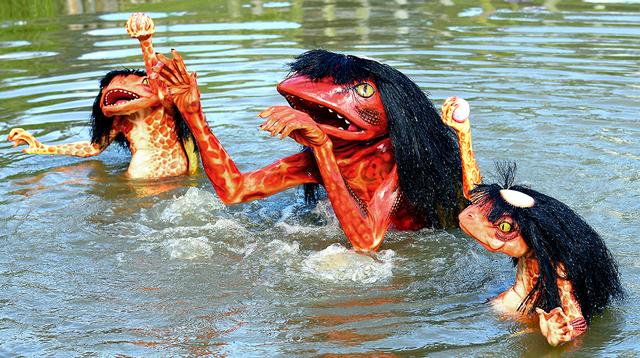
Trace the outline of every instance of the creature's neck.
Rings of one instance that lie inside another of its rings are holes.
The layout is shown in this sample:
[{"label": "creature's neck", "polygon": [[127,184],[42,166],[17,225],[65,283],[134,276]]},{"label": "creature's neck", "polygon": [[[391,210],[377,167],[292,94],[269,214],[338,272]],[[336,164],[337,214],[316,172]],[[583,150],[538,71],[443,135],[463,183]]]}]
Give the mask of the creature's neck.
[{"label": "creature's neck", "polygon": [[521,299],[521,303],[535,286],[539,275],[539,265],[532,253],[528,253],[524,256],[519,258],[517,262],[517,266],[516,279],[512,289]]},{"label": "creature's neck", "polygon": [[471,133],[470,126],[465,131],[456,131],[458,138],[462,168],[462,173],[463,191],[466,198],[470,199],[469,192],[481,183],[481,176],[475,157],[472,146]]}]

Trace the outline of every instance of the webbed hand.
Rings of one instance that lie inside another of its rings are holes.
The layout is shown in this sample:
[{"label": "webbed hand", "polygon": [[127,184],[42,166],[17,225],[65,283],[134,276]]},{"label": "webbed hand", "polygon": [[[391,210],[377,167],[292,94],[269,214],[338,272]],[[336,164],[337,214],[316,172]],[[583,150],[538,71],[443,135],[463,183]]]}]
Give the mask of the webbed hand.
[{"label": "webbed hand", "polygon": [[19,145],[24,144],[28,145],[29,147],[22,150],[22,152],[32,154],[36,154],[40,152],[45,146],[35,138],[32,134],[25,130],[21,128],[15,128],[10,131],[8,136],[8,140],[15,142],[13,146],[15,147]]},{"label": "webbed hand", "polygon": [[470,110],[468,102],[461,98],[453,96],[455,97],[448,97],[442,105],[442,112],[441,116],[444,123],[455,130],[457,133],[470,131],[470,125],[469,116]]},{"label": "webbed hand", "polygon": [[280,140],[288,136],[304,146],[315,147],[321,146],[326,143],[329,139],[325,132],[321,130],[313,119],[307,114],[287,106],[272,106],[258,115],[262,118],[268,118],[266,122],[259,127],[265,131],[270,132],[272,136],[280,134]]},{"label": "webbed hand", "polygon": [[154,34],[155,30],[154,22],[150,17],[143,13],[138,12],[132,14],[129,18],[125,26],[128,33],[130,37],[139,39],[140,40],[144,40],[150,37]]},{"label": "webbed hand", "polygon": [[539,321],[541,332],[546,338],[550,345],[555,346],[572,340],[574,329],[568,316],[564,312],[561,307],[556,307],[548,313],[539,308],[536,308],[536,312],[539,317]]},{"label": "webbed hand", "polygon": [[160,65],[153,68],[154,74],[151,76],[152,80],[158,79],[162,81],[163,85],[171,96],[174,102],[183,114],[199,112],[201,108],[200,101],[200,93],[197,84],[196,78],[197,76],[195,72],[189,74],[182,58],[176,50],[172,49],[172,60],[159,53],[156,54],[159,61]]}]

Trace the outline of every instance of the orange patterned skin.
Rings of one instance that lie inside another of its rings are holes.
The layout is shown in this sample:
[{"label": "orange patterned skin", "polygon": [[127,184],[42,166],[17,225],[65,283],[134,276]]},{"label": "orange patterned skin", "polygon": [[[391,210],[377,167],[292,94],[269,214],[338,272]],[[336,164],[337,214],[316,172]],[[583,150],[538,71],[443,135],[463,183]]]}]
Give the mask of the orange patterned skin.
[{"label": "orange patterned skin", "polygon": [[[29,146],[22,152],[33,154],[49,154],[88,157],[98,155],[108,147],[118,134],[122,134],[128,141],[132,157],[127,173],[131,178],[159,178],[187,174],[189,166],[188,159],[183,146],[176,134],[172,103],[162,90],[157,81],[131,74],[115,76],[103,90],[99,105],[105,117],[114,117],[113,125],[107,139],[100,143],[93,143],[86,141],[56,145],[46,145],[41,143],[30,133],[20,128],[13,129],[10,133],[8,139],[17,145],[25,143]],[[137,12],[131,16],[126,26],[130,36],[138,38],[142,49],[147,74],[157,62],[151,42],[154,27],[151,18]]]},{"label": "orange patterned skin", "polygon": [[482,180],[472,147],[470,127],[470,123],[468,119],[469,107],[465,100],[457,97],[448,97],[443,104],[441,116],[445,124],[453,128],[457,135],[460,148],[460,156],[462,164],[462,178],[464,195],[467,199],[471,199],[469,193],[477,184],[481,183]]},{"label": "orange patterned skin", "polygon": [[[482,206],[478,204],[472,204],[459,214],[459,222],[461,229],[476,240],[488,251],[502,253],[518,259],[516,276],[514,285],[491,301],[492,305],[497,311],[507,313],[528,312],[532,307],[520,307],[527,296],[533,289],[539,277],[539,265],[532,252],[522,237],[517,227],[507,232],[502,231],[499,225],[506,222],[511,226],[516,226],[510,216],[504,216],[494,223],[487,220]],[[536,307],[541,332],[545,337],[550,345],[554,346],[571,341],[586,331],[587,325],[573,291],[571,281],[561,278],[556,281],[561,300],[562,307],[558,307],[548,312]],[[476,185],[480,184],[481,178],[471,145],[471,132],[468,116],[458,116],[454,119],[455,110],[463,104],[462,100],[452,96],[446,100],[443,106],[443,120],[458,133],[463,169],[465,197],[470,198],[469,193]],[[566,277],[560,264],[558,270],[558,277]]]},{"label": "orange patterned skin", "polygon": [[[180,55],[174,50],[172,59],[157,55],[163,65],[155,69],[157,77],[164,81],[176,105],[187,122],[196,139],[202,158],[204,169],[222,201],[228,204],[250,201],[266,197],[286,189],[309,183],[319,183],[324,185],[335,213],[348,239],[357,251],[372,251],[379,247],[389,226],[393,224],[398,230],[419,229],[423,224],[402,200],[399,190],[397,168],[388,134],[386,114],[373,80],[367,83],[375,93],[371,97],[354,99],[358,95],[342,86],[333,84],[331,78],[312,82],[303,76],[291,77],[278,84],[278,91],[295,107],[275,106],[263,111],[259,116],[266,120],[259,128],[281,138],[289,137],[312,149],[286,157],[264,168],[242,174],[208,126],[200,105],[200,97],[195,73],[189,74]],[[321,111],[325,121],[317,122],[311,115],[318,117],[316,111]]]}]

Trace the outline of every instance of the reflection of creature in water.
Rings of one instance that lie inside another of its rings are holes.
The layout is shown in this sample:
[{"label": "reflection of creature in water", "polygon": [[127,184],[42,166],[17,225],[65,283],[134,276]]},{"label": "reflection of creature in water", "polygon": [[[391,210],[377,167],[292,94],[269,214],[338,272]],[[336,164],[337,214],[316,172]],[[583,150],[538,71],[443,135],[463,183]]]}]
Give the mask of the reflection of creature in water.
[{"label": "reflection of creature in water", "polygon": [[[139,179],[131,180],[121,180],[119,175],[111,175],[103,162],[95,160],[89,160],[47,170],[28,177],[24,177],[14,180],[12,185],[15,189],[9,193],[13,195],[31,196],[36,192],[51,190],[58,187],[65,186],[85,187],[89,193],[108,200],[119,197],[126,198],[136,197],[141,198],[156,196],[163,193],[167,193],[192,184],[191,177],[173,177],[150,180]],[[188,178],[189,182],[185,183]]]},{"label": "reflection of creature in water", "polygon": [[566,205],[548,196],[520,185],[513,185],[515,174],[515,164],[503,164],[496,166],[504,184],[480,184],[480,176],[471,147],[471,136],[466,101],[454,97],[447,100],[443,107],[443,119],[459,133],[465,183],[465,194],[474,202],[460,214],[459,219],[461,228],[475,239],[486,249],[492,252],[499,252],[512,256],[517,267],[516,282],[511,288],[492,300],[493,307],[502,312],[537,313],[541,332],[550,344],[554,346],[574,339],[586,331],[588,322],[614,299],[623,297],[623,293],[616,264],[601,238],[588,224]]},{"label": "reflection of creature in water", "polygon": [[[56,145],[46,145],[41,143],[30,133],[20,128],[13,129],[9,135],[9,140],[14,141],[16,145],[24,143],[30,145],[23,152],[33,154],[46,154],[90,157],[98,155],[114,142],[130,149],[132,155],[127,174],[133,178],[156,178],[180,175],[197,170],[197,158],[191,134],[172,103],[166,100],[157,82],[147,78],[144,71],[134,70],[115,70],[108,73],[100,82],[100,90],[94,102],[92,116],[92,140]],[[131,37],[138,37],[142,47],[147,71],[156,63],[151,41],[154,26],[150,18],[132,17],[127,26]]]},{"label": "reflection of creature in water", "polygon": [[[401,230],[415,230],[426,226],[445,227],[453,225],[462,204],[459,151],[453,132],[443,124],[431,102],[418,86],[397,70],[372,60],[315,49],[301,55],[291,65],[292,75],[277,86],[292,107],[275,106],[259,114],[267,120],[260,128],[282,138],[289,136],[308,149],[284,158],[262,169],[242,174],[210,129],[202,112],[195,74],[189,75],[182,59],[175,51],[173,61],[159,56],[164,65],[157,71],[168,86],[175,102],[197,139],[206,172],[220,198],[226,203],[238,203],[263,198],[292,187],[307,184],[323,184],[342,228],[355,249],[365,251],[378,249],[390,224]],[[313,200],[314,188],[307,186],[308,199]]]}]

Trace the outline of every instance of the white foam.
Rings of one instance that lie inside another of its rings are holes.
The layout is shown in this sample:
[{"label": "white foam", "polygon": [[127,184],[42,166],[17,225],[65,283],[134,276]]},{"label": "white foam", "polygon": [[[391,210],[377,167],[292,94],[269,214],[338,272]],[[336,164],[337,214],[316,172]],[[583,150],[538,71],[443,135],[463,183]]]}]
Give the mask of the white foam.
[{"label": "white foam", "polygon": [[378,253],[371,254],[371,256],[357,253],[339,244],[333,244],[323,250],[310,254],[302,263],[302,271],[311,277],[331,282],[352,282],[368,284],[385,280],[391,278],[394,265],[394,260],[395,252],[391,250],[384,250]]},{"label": "white foam", "polygon": [[190,260],[198,258],[210,258],[213,254],[213,250],[206,237],[197,237],[195,238],[189,238],[173,239],[165,241],[163,244],[171,259],[181,259]]}]

